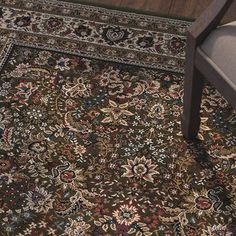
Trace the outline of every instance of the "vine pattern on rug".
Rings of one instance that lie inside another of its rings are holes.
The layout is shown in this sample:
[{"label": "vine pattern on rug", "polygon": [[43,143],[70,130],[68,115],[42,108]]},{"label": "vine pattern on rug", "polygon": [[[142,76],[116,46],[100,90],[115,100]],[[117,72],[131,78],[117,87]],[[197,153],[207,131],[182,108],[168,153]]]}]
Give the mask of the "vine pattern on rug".
[{"label": "vine pattern on rug", "polygon": [[236,137],[235,133],[236,115],[219,93],[209,86],[205,88],[202,106],[202,123],[198,142],[187,142],[183,139],[180,128],[180,116],[182,109],[183,85],[183,76],[179,74],[86,58],[63,53],[19,46],[15,46],[1,73],[0,89],[0,203],[1,235],[18,236],[32,235],[36,236],[47,235],[133,235],[137,236],[162,235],[207,235],[233,236],[235,230],[236,188],[235,176],[236,158]]}]

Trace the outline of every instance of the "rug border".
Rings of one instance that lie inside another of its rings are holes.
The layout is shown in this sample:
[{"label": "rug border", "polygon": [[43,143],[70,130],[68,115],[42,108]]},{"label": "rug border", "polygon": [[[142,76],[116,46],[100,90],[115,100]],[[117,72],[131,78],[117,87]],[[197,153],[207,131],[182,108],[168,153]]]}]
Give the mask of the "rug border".
[{"label": "rug border", "polygon": [[[81,9],[85,8],[86,9],[90,9],[90,8],[98,11],[105,12],[105,13],[110,11],[111,15],[116,13],[121,15],[119,16],[127,15],[126,12],[129,13],[132,18],[138,19],[145,18],[146,16],[146,20],[160,20],[166,22],[170,22],[179,23],[183,22],[184,25],[189,26],[191,22],[182,20],[176,20],[176,22],[173,18],[169,17],[163,18],[160,16],[146,15],[139,13],[141,14],[136,14],[135,12],[129,11],[130,12],[125,11],[117,10],[110,8],[97,7],[90,4],[80,4],[80,2],[84,2],[86,0],[54,0],[50,1],[46,0],[39,0],[39,2],[44,3],[49,3],[49,5],[60,6],[70,9],[74,7],[75,8]],[[178,68],[166,68],[166,66],[159,65],[159,62],[156,66],[151,62],[147,65],[139,62],[139,60],[137,61],[138,60],[133,61],[133,60],[125,61],[121,57],[122,61],[116,58],[110,58],[104,61],[108,61],[141,67],[149,68],[152,69],[156,69],[164,71],[174,72],[175,73],[184,74],[184,68],[180,69]],[[76,55],[81,56],[97,59],[101,60],[101,58],[96,57],[93,55],[88,55],[79,49],[80,50],[76,52]],[[55,49],[48,45],[43,45],[46,50],[55,50]],[[24,42],[23,45],[20,41],[20,46],[27,46],[31,47],[33,46],[29,45],[29,42]],[[19,43],[17,39],[13,39],[12,41],[10,40],[12,44],[14,44],[18,45],[18,43]],[[60,48],[59,51],[62,52],[69,53],[73,53],[74,55],[74,52],[66,52]],[[6,45],[5,44],[4,49],[8,50],[7,49]],[[37,0],[31,0],[32,2],[36,1],[37,3]],[[23,10],[28,10],[24,8],[23,8]],[[59,49],[57,48],[56,48],[57,51]],[[4,52],[5,50],[1,51]]]},{"label": "rug border", "polygon": [[99,58],[93,55],[87,55],[85,54],[81,51],[76,52],[72,52],[64,51],[63,49],[50,47],[50,45],[41,45],[43,44],[38,45],[34,45],[29,42],[24,42],[19,40],[13,39],[7,39],[3,49],[5,49],[0,52],[0,59],[1,57],[0,66],[0,74],[8,60],[10,55],[16,46],[41,50],[44,50],[51,51],[59,53],[63,53],[76,56],[85,58],[93,60],[100,60],[117,64],[120,64],[128,66],[133,66],[141,68],[144,68],[152,70],[157,70],[161,72],[165,72],[177,74],[181,76],[185,75],[184,74],[184,71],[175,71],[171,69],[158,68],[150,66],[151,67],[147,67],[143,65],[135,63],[129,62],[122,62],[118,60],[113,60],[109,59]]}]

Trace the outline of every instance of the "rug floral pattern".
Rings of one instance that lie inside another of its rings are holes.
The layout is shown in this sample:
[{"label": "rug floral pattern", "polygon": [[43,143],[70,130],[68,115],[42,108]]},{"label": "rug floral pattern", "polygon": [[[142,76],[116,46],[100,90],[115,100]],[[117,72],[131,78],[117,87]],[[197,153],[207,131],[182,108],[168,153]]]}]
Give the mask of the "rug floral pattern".
[{"label": "rug floral pattern", "polygon": [[[173,236],[234,236],[236,229],[236,114],[223,98],[209,84],[205,88],[202,103],[202,118],[199,140],[188,142],[182,136],[180,126],[180,115],[182,111],[183,85],[183,74],[178,72],[183,70],[185,39],[184,33],[189,23],[162,18],[147,17],[95,8],[87,6],[39,0],[24,0],[14,1],[2,0],[0,39],[2,68],[0,78],[0,236],[103,236]],[[93,41],[94,49],[93,54],[84,54],[74,55],[75,51],[91,47],[89,36]],[[135,57],[136,64],[145,60],[144,66],[136,66],[124,59],[131,51]],[[144,53],[154,54],[150,62],[158,64],[152,70]],[[52,18],[50,14],[55,13],[59,14]],[[167,64],[166,70],[159,70]],[[105,51],[110,57],[103,56]],[[140,26],[135,23],[143,22]]]},{"label": "rug floral pattern", "polygon": [[1,102],[0,131],[1,138],[0,181],[1,192],[0,201],[1,235],[8,235],[138,235],[233,235],[235,220],[235,135],[235,115],[218,93],[209,87],[206,88],[202,107],[203,115],[200,135],[201,141],[194,143],[187,143],[181,136],[179,120],[182,107],[183,77],[177,74],[107,62],[54,52],[23,47],[15,47],[1,74],[0,89]]}]

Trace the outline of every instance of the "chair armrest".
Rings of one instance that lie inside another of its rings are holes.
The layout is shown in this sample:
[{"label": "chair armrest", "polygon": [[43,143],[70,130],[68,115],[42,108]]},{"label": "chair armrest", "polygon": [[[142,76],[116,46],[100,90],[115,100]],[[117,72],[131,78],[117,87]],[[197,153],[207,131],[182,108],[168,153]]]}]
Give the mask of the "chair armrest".
[{"label": "chair armrest", "polygon": [[214,0],[212,3],[193,24],[188,30],[187,35],[188,38],[192,41],[194,41],[195,47],[202,43],[212,30],[218,26],[221,20],[230,6],[232,4],[233,0]]}]

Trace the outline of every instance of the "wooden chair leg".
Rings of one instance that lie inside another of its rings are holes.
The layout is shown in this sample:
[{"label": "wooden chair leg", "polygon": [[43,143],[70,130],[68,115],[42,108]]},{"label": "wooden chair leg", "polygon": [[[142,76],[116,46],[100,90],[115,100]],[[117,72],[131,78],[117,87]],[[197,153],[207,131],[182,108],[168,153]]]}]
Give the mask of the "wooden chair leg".
[{"label": "wooden chair leg", "polygon": [[194,139],[196,138],[199,131],[200,125],[200,109],[202,94],[204,82],[204,79],[202,75],[197,68],[193,66],[192,68],[186,71],[186,73],[184,83],[184,107],[182,117],[182,132],[185,138],[190,139]]}]

